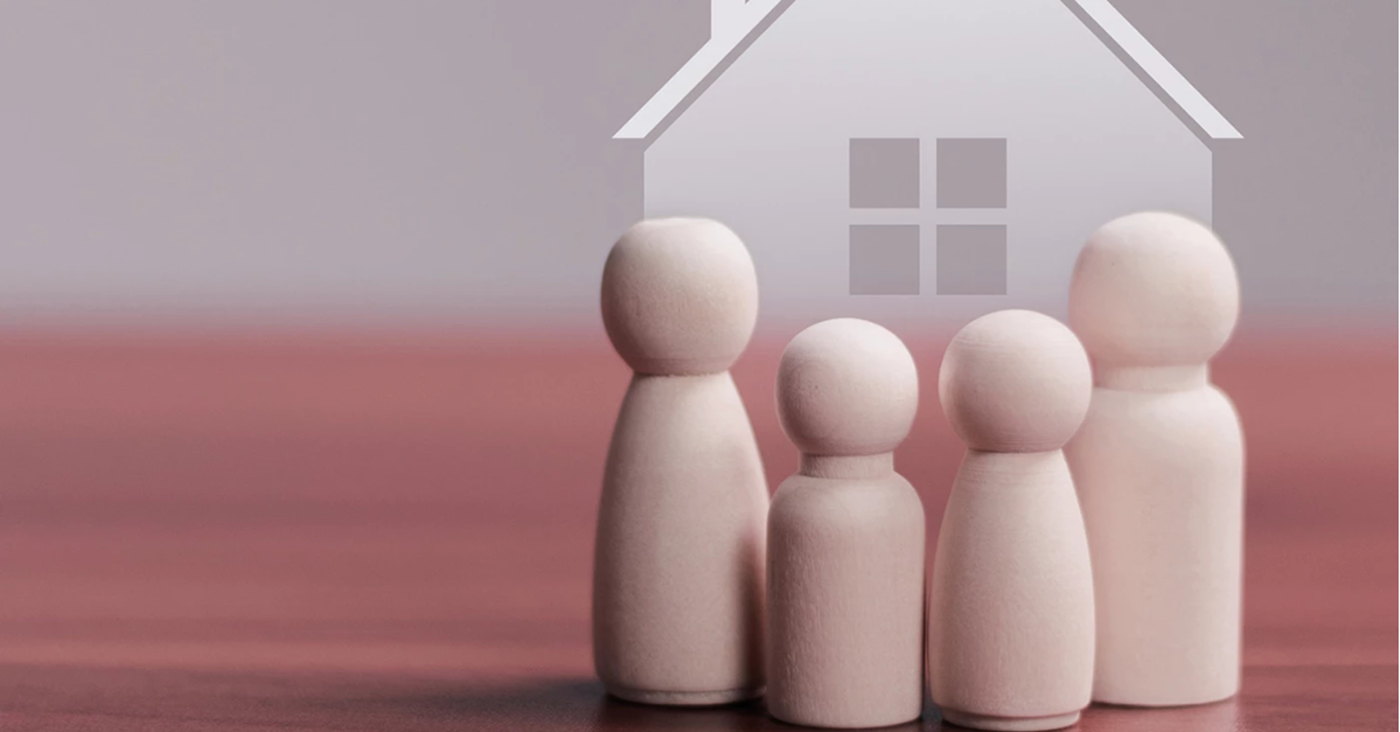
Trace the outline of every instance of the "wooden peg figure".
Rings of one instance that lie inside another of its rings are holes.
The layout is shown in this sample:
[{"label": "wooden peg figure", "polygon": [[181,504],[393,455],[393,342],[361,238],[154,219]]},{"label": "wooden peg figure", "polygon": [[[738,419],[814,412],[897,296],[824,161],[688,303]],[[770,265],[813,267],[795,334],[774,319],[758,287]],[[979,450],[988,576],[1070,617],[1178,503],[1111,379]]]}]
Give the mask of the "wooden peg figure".
[{"label": "wooden peg figure", "polygon": [[947,722],[979,730],[1054,730],[1074,724],[1090,700],[1094,654],[1094,598],[1085,528],[1062,447],[1077,430],[1088,408],[1092,384],[1089,360],[1071,330],[1048,316],[1024,310],[1005,310],[981,317],[963,328],[949,345],[940,370],[939,391],[943,410],[968,450],[955,479],[942,522],[934,560],[928,614],[928,674],[932,696]]},{"label": "wooden peg figure", "polygon": [[1092,236],[1080,254],[1070,286],[1070,323],[1093,358],[1096,384],[1087,420],[1066,450],[1081,497],[1093,561],[1097,607],[1096,702],[1146,706],[1196,704],[1228,698],[1239,690],[1240,670],[1244,462],[1241,423],[1230,399],[1210,382],[1208,361],[1228,340],[1239,314],[1239,287],[1233,263],[1223,244],[1208,227],[1172,213],[1132,214],[1107,224]]},{"label": "wooden peg figure", "polygon": [[797,335],[782,354],[777,381],[778,412],[783,430],[801,452],[800,472],[784,481],[775,495],[769,518],[768,657],[768,709],[775,718],[795,724],[841,728],[879,727],[911,721],[921,714],[925,522],[921,501],[909,482],[894,471],[893,451],[909,433],[918,403],[917,371],[910,353],[894,334],[875,324],[854,318],[820,322]]},{"label": "wooden peg figure", "polygon": [[594,572],[593,631],[595,667],[609,694],[636,702],[673,705],[718,705],[759,696],[764,688],[762,649],[767,487],[752,427],[728,370],[747,345],[756,321],[758,294],[753,262],[738,236],[718,222],[699,219],[670,219],[639,222],[615,244],[604,267],[601,308],[607,332],[619,354],[636,372],[621,407],[607,459],[597,529]]}]

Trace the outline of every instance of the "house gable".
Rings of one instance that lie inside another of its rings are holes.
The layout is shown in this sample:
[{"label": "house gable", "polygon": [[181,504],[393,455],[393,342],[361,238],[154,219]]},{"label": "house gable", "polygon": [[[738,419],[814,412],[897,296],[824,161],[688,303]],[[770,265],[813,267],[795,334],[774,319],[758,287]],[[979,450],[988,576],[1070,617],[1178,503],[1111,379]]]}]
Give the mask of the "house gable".
[{"label": "house gable", "polygon": [[[739,13],[734,13],[723,27],[717,25],[710,40],[614,134],[614,139],[654,140],[784,13],[797,0],[750,0]],[[1107,0],[1059,0],[1067,12],[1071,12],[1083,22],[1149,85],[1202,140],[1239,139],[1243,135]]]}]

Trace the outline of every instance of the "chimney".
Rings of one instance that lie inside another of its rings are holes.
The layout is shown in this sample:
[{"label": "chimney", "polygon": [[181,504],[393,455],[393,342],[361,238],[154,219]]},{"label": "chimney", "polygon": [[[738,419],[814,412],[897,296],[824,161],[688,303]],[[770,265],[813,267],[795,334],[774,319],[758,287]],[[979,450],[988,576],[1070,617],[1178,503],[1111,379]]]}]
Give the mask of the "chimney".
[{"label": "chimney", "polygon": [[741,33],[745,26],[744,19],[747,9],[747,0],[711,0],[711,39],[720,39]]}]

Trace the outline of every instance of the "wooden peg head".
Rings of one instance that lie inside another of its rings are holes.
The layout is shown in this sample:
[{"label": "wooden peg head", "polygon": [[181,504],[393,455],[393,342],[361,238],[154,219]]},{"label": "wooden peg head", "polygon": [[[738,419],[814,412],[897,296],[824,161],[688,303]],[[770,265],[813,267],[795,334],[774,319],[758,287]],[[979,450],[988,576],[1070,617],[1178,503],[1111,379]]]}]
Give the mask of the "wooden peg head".
[{"label": "wooden peg head", "polygon": [[1211,229],[1193,220],[1171,213],[1148,212],[1131,214],[1108,223],[1092,235],[1079,255],[1070,284],[1069,322],[1094,360],[1102,365],[1138,367],[1204,365],[1228,340],[1239,315],[1239,285],[1231,256]]},{"label": "wooden peg head", "polygon": [[601,307],[605,328],[618,353],[636,372],[659,375],[686,375],[716,373],[727,370],[745,349],[756,323],[758,300],[757,278],[751,257],[736,234],[722,224],[708,219],[673,218],[642,221],[630,228],[612,248],[604,268],[601,292]]},{"label": "wooden peg head", "polygon": [[995,452],[1038,452],[1059,449],[1073,436],[1087,413],[1092,391],[1090,362],[1076,337],[1067,327],[1049,316],[1026,310],[1002,310],[974,320],[956,335],[944,355],[939,377],[940,403],[956,432],[971,449]]},{"label": "wooden peg head", "polygon": [[918,378],[914,360],[901,340],[887,329],[865,320],[842,318],[817,323],[798,334],[782,353],[777,380],[777,399],[780,422],[789,439],[803,452],[810,455],[848,456],[875,455],[892,451],[908,436],[918,405]]}]

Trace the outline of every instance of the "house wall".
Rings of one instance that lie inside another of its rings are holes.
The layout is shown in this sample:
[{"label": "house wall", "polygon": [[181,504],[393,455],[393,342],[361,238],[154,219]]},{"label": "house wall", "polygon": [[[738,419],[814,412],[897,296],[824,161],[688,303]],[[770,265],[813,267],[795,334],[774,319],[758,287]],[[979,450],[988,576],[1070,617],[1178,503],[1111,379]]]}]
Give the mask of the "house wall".
[{"label": "house wall", "polygon": [[[1072,264],[1086,235],[1115,216],[1150,207],[1176,211],[1211,221],[1211,150],[1059,0],[798,0],[651,144],[644,159],[646,216],[706,215],[728,222],[750,246],[759,272],[765,322],[804,322],[844,315],[952,326],[972,316],[1007,307],[1031,307],[1062,317]],[[848,195],[848,140],[860,137],[916,137],[922,139],[921,206],[918,210],[851,210]],[[861,223],[918,223],[921,227],[921,295],[848,295],[848,226]],[[1007,208],[1003,210],[942,210],[935,208],[935,140],[960,137],[1007,138]],[[936,224],[1005,223],[1008,227],[1006,296],[936,295]]]}]

